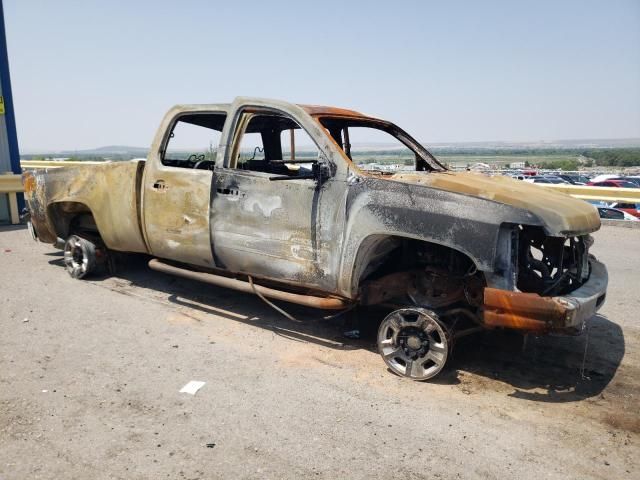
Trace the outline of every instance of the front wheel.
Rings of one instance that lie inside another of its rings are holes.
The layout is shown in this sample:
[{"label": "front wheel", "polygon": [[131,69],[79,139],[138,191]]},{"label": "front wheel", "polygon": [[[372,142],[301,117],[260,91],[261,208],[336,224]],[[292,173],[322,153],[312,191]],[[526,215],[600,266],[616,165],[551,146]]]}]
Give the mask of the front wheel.
[{"label": "front wheel", "polygon": [[72,278],[81,279],[95,270],[96,266],[96,245],[90,241],[76,235],[71,235],[66,241],[64,249],[64,263],[67,271]]},{"label": "front wheel", "polygon": [[434,312],[421,308],[406,308],[392,312],[384,319],[379,328],[378,335],[378,350],[388,367],[395,373],[419,381],[427,380],[436,376],[443,368],[447,360],[449,351],[449,344],[445,328]]}]

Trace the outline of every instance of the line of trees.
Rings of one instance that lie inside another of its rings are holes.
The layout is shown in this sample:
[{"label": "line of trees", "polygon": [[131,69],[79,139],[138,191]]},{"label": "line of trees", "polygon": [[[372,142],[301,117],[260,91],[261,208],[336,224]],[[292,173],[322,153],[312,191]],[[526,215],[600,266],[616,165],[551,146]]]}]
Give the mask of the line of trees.
[{"label": "line of trees", "polygon": [[[578,170],[580,166],[592,166],[594,163],[588,160],[585,162],[581,163],[576,159],[560,159],[562,160],[544,161],[537,162],[540,166],[546,169],[560,170],[569,171],[574,171]],[[525,166],[531,166],[529,162],[525,162]]]},{"label": "line of trees", "polygon": [[640,166],[640,148],[616,148],[612,149],[605,149],[589,150],[584,152],[583,155],[593,160],[595,165],[602,166],[618,166],[623,167]]}]

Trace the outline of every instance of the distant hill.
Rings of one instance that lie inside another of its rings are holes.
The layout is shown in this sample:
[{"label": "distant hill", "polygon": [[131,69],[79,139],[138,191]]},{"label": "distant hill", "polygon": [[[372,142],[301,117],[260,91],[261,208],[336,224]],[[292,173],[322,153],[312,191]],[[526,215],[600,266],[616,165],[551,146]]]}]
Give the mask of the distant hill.
[{"label": "distant hill", "polygon": [[21,156],[27,156],[31,157],[36,156],[59,157],[68,157],[107,156],[129,156],[133,155],[135,157],[146,156],[148,152],[149,148],[128,146],[112,145],[114,146],[106,146],[90,149],[64,150],[40,150],[22,149],[21,152]]},{"label": "distant hill", "polygon": [[[625,139],[575,139],[546,141],[526,142],[489,141],[475,142],[421,142],[429,149],[436,153],[443,154],[466,153],[471,152],[480,153],[493,151],[495,153],[503,152],[520,153],[536,151],[601,149],[624,148],[640,148],[640,138],[629,138]],[[111,145],[92,149],[53,151],[24,151],[21,157],[26,158],[31,158],[39,156],[53,157],[96,158],[122,159],[146,157],[149,149],[145,147]],[[353,147],[354,153],[398,150],[398,144],[362,143]],[[301,145],[299,150],[304,151],[312,147]]]},{"label": "distant hill", "polygon": [[128,155],[135,155],[146,156],[149,149],[143,147],[121,146],[105,146],[93,149],[77,150],[72,151],[68,150],[60,152],[60,153],[71,156],[78,155]]}]

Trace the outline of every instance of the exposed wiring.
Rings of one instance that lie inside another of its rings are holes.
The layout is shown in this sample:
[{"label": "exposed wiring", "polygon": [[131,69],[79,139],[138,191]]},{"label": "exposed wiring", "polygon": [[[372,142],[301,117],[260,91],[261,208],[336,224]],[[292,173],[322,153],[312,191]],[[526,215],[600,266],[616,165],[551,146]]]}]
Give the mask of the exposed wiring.
[{"label": "exposed wiring", "polygon": [[257,153],[263,153],[265,149],[258,146],[256,146],[254,150],[253,155],[248,161],[250,161],[255,160]]},{"label": "exposed wiring", "polygon": [[249,282],[254,293],[268,305],[277,311],[290,320],[297,322],[299,321],[294,317],[270,301],[259,292],[255,287],[251,276],[248,277]]},{"label": "exposed wiring", "polygon": [[589,337],[589,333],[590,329],[587,325],[586,331],[585,346],[583,355],[582,364],[580,370],[580,374],[582,379],[585,380],[590,380],[590,377],[586,376],[585,375],[585,369],[587,356]]},{"label": "exposed wiring", "polygon": [[[254,293],[269,306],[284,316],[288,319],[292,321],[298,322],[301,321],[295,318],[295,317],[273,303],[269,300],[256,289],[251,276],[248,276],[248,280],[251,287]],[[345,309],[340,311],[335,314],[318,318],[312,320],[330,320],[338,317],[354,309],[358,304],[354,303]]]}]

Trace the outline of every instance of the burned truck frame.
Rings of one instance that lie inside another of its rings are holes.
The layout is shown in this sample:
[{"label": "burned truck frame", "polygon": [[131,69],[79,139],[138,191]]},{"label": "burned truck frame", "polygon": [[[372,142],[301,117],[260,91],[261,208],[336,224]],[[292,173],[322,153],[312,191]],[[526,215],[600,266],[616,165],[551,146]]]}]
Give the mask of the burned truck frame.
[{"label": "burned truck frame", "polygon": [[[411,136],[392,123],[349,110],[240,97],[231,104],[177,106],[170,110],[160,125],[146,160],[26,172],[24,182],[32,232],[43,242],[64,244],[67,269],[73,277],[83,278],[114,251],[147,253],[155,258],[148,264],[154,269],[272,298],[324,309],[349,309],[356,305],[392,305],[394,309],[380,324],[377,347],[391,371],[420,381],[434,377],[444,367],[453,338],[462,331],[498,327],[538,333],[577,333],[604,302],[607,284],[606,268],[589,253],[593,232],[601,226],[596,209],[580,200],[508,178],[449,171]],[[360,168],[354,161],[353,135],[362,129],[387,135],[413,157],[414,169],[388,172]],[[219,134],[218,148],[180,154],[170,146],[184,124]],[[307,135],[312,154],[302,153],[294,138]]]}]

